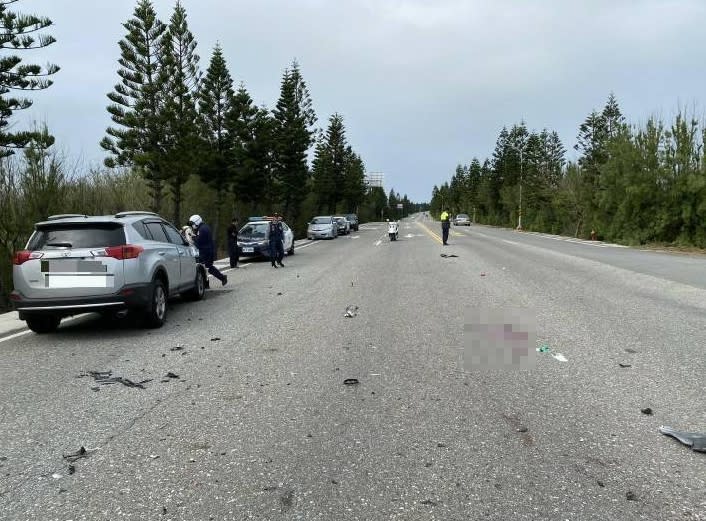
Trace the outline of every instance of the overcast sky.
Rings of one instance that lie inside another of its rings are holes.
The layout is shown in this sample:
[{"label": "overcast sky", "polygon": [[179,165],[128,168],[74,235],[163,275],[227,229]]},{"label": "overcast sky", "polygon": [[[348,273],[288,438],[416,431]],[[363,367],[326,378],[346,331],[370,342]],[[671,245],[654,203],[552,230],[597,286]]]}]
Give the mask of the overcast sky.
[{"label": "overcast sky", "polygon": [[[530,129],[557,129],[572,158],[578,126],[593,108],[600,109],[612,90],[629,120],[638,123],[654,112],[669,118],[680,105],[697,105],[700,114],[706,91],[706,69],[704,65],[706,0],[184,0],[204,71],[215,43],[220,40],[234,80],[244,82],[256,103],[275,106],[282,72],[296,57],[310,91],[321,127],[334,111],[343,115],[350,144],[363,156],[368,172],[384,172],[386,190],[392,187],[415,201],[429,200],[432,187],[449,179],[457,164],[491,155],[499,129],[524,119]],[[60,148],[84,166],[101,162],[104,155],[98,144],[110,122],[106,95],[117,81],[118,42],[125,34],[122,23],[131,17],[136,0],[23,0],[12,6],[18,11],[47,16],[55,23],[50,32],[58,41],[49,48],[24,54],[27,63],[52,61],[63,67],[51,89],[34,95],[35,106],[16,120],[18,129],[34,120],[47,122]],[[167,22],[176,0],[154,0],[159,17]]]}]

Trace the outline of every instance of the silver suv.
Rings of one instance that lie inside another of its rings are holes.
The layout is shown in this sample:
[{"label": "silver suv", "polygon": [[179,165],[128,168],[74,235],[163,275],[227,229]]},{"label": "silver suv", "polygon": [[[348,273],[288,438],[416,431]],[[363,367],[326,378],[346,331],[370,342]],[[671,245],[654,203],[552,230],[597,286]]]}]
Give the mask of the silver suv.
[{"label": "silver suv", "polygon": [[57,215],[38,223],[24,250],[16,253],[13,262],[14,289],[11,294],[13,305],[30,329],[38,333],[47,333],[56,330],[62,318],[82,313],[97,312],[107,315],[135,310],[143,314],[147,327],[161,327],[166,319],[168,298],[178,294],[187,299],[200,301],[205,293],[207,277],[204,267],[197,263],[198,251],[184,240],[176,228],[156,214],[148,212],[123,212],[112,216],[90,216],[74,214]]}]

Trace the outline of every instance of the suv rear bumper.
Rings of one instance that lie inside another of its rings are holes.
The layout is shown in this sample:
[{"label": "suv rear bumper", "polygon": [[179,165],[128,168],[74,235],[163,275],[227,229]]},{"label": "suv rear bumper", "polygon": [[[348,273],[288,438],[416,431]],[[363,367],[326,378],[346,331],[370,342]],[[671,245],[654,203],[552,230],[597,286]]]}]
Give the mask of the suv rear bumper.
[{"label": "suv rear bumper", "polygon": [[151,303],[152,289],[151,284],[137,284],[133,285],[126,285],[114,294],[94,297],[75,297],[55,299],[34,299],[28,298],[16,291],[11,292],[11,301],[15,310],[19,312],[19,319],[24,320],[27,315],[42,314],[50,314],[62,317],[103,310],[107,308],[133,308],[146,307]]}]

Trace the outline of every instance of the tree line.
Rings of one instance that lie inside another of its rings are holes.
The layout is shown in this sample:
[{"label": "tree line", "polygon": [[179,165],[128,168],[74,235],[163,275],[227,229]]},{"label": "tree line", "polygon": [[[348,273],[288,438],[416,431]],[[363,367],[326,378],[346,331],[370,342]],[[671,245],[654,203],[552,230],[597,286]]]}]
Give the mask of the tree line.
[{"label": "tree line", "polygon": [[660,117],[652,116],[643,124],[628,124],[615,97],[611,92],[603,109],[591,111],[579,128],[574,148],[578,153],[577,161],[566,161],[566,150],[555,131],[529,132],[524,122],[502,129],[491,157],[483,160],[474,157],[469,165],[459,165],[449,182],[433,188],[430,208],[437,216],[444,207],[455,213],[462,212],[474,216],[476,222],[494,225],[517,227],[520,221],[523,229],[588,238],[594,233],[596,238],[628,244],[654,243],[706,247],[706,126],[681,108],[672,121],[667,123]]},{"label": "tree line", "polygon": [[[160,20],[150,0],[138,0],[130,19],[123,24],[126,33],[119,43],[118,82],[110,93],[107,109],[112,123],[99,143],[107,155],[104,167],[82,167],[55,150],[54,139],[45,125],[22,131],[13,128],[12,118],[32,105],[32,100],[16,94],[49,88],[59,67],[53,64],[43,67],[23,62],[24,55],[56,43],[54,38],[45,32],[53,23],[46,17],[16,13],[9,8],[19,0],[0,0],[0,164],[0,309],[7,307],[12,281],[12,253],[23,248],[36,222],[57,213],[109,214],[124,210],[145,209],[160,213],[179,226],[193,213],[199,213],[213,225],[219,245],[224,243],[221,231],[234,215],[240,218],[279,211],[300,237],[305,233],[306,223],[315,213],[357,212],[363,223],[383,213],[390,202],[381,188],[366,188],[364,162],[347,141],[343,117],[337,113],[330,116],[326,130],[318,128],[312,101],[299,64],[294,60],[282,73],[279,97],[274,107],[257,106],[242,81],[235,84],[220,44],[213,48],[205,73],[201,71],[196,38],[189,29],[187,12],[178,0],[167,23]],[[314,156],[310,167],[309,152]]]}]

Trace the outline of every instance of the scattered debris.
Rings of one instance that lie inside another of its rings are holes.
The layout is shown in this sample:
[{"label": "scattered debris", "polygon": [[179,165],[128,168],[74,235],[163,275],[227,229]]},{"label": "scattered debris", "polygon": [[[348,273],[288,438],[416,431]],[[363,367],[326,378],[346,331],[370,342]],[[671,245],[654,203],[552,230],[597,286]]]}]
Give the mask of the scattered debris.
[{"label": "scattered debris", "polygon": [[180,351],[184,349],[184,347],[182,346],[176,346],[171,348],[170,347],[170,351]]},{"label": "scattered debris", "polygon": [[69,475],[73,475],[75,473],[75,469],[76,470],[74,465],[69,465],[68,468],[68,473]]},{"label": "scattered debris", "polygon": [[456,258],[459,256],[455,254],[446,254],[442,253],[441,255],[440,253],[440,257],[445,258]]},{"label": "scattered debris", "polygon": [[420,501],[421,504],[426,505],[435,506],[438,504],[437,502],[430,499],[427,499]]},{"label": "scattered debris", "polygon": [[438,444],[437,442],[437,447],[440,448],[446,448],[447,446],[446,444],[439,442]]},{"label": "scattered debris", "polygon": [[0,456],[0,462],[2,462],[7,461],[7,457],[3,456]]},{"label": "scattered debris", "polygon": [[628,368],[633,366],[631,364],[619,363],[617,364],[622,368]]},{"label": "scattered debris", "polygon": [[626,347],[625,352],[632,354],[634,354],[638,352],[637,350],[631,348],[627,348]]},{"label": "scattered debris", "polygon": [[213,342],[217,341],[219,341],[222,339],[219,337],[214,337],[209,340]]},{"label": "scattered debris", "polygon": [[59,479],[61,479],[63,476],[61,474],[55,473],[53,475],[52,473],[52,478],[56,480]]},{"label": "scattered debris", "polygon": [[425,462],[425,467],[428,468],[432,466],[432,463],[430,462]]},{"label": "scattered debris", "polygon": [[331,483],[335,485],[337,485],[339,482],[337,480],[333,479],[331,479]]},{"label": "scattered debris", "polygon": [[162,509],[162,514],[165,515],[166,515],[168,511],[167,512],[167,508],[163,506]]},{"label": "scattered debris", "polygon": [[486,273],[485,272],[481,272],[480,275],[481,277],[485,277],[486,275]]},{"label": "scattered debris", "polygon": [[528,427],[524,426],[520,426],[522,427],[517,428],[517,432],[524,433],[528,432]]},{"label": "scattered debris", "polygon": [[277,296],[281,296],[284,294],[282,292],[278,292],[277,295]]},{"label": "scattered debris", "polygon": [[179,377],[180,376],[172,372],[168,372],[165,376],[165,378],[178,379]]},{"label": "scattered debris", "polygon": [[[81,446],[79,450],[74,453],[66,455],[62,457],[70,463],[74,463],[80,459],[88,457],[89,451],[85,447]],[[93,449],[96,450],[98,449]]]},{"label": "scattered debris", "polygon": [[344,380],[344,385],[354,385],[359,384],[359,380],[355,378],[349,378]]},{"label": "scattered debris", "polygon": [[552,354],[551,349],[547,344],[543,344],[539,347],[535,349],[537,350],[535,351],[545,353],[549,352],[552,357],[557,360],[561,362],[568,362],[568,360],[563,354],[559,353],[553,353]]},{"label": "scattered debris", "polygon": [[538,352],[546,352],[550,351],[550,347],[546,344],[544,344],[535,350]]},{"label": "scattered debris", "polygon": [[359,308],[358,306],[349,305],[348,307],[347,305],[344,315],[344,317],[349,318],[355,317]]},{"label": "scattered debris", "polygon": [[565,356],[560,353],[555,353],[557,354],[551,354],[552,357],[557,360],[561,362],[567,362],[568,360]]},{"label": "scattered debris", "polygon": [[149,457],[152,459],[157,459],[161,456],[157,455],[150,455]]},{"label": "scattered debris", "polygon": [[134,382],[128,379],[119,376],[115,377],[112,376],[112,371],[89,371],[89,372],[80,374],[78,378],[89,376],[93,377],[96,382],[101,385],[110,385],[116,383],[120,383],[128,387],[145,389],[144,384],[153,380],[149,379],[139,382]]},{"label": "scattered debris", "polygon": [[637,495],[633,492],[632,491],[628,491],[626,494],[626,499],[629,501],[637,501],[638,499]]},{"label": "scattered debris", "polygon": [[660,426],[659,431],[664,434],[675,438],[685,445],[692,447],[693,450],[699,452],[706,452],[706,434],[704,433],[679,431],[667,426]]},{"label": "scattered debris", "polygon": [[601,480],[597,480],[597,482],[596,482],[598,486],[603,488],[604,486],[605,488],[605,483]]},{"label": "scattered debris", "polygon": [[648,407],[646,408],[641,409],[641,413],[647,415],[652,415],[653,413],[652,409]]}]

